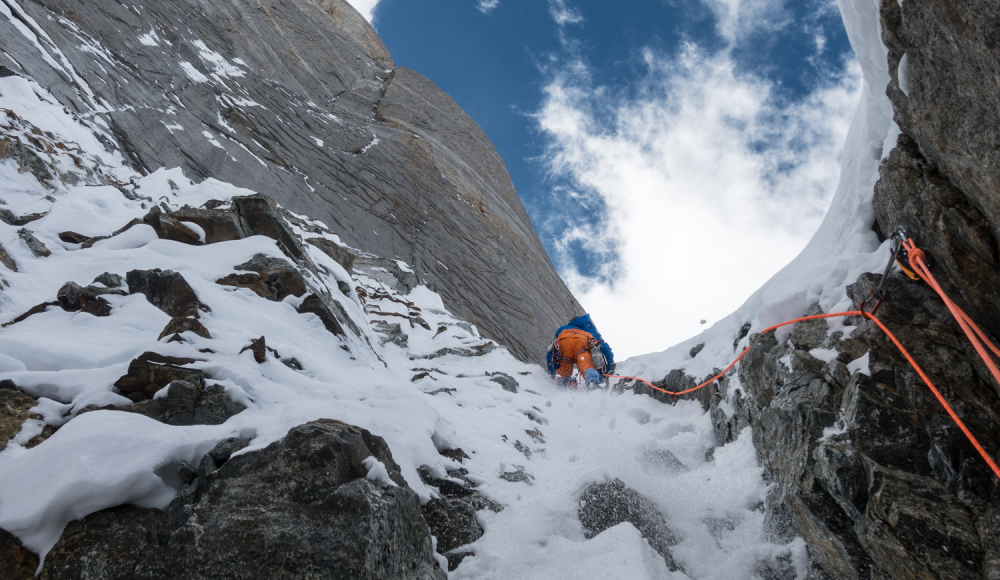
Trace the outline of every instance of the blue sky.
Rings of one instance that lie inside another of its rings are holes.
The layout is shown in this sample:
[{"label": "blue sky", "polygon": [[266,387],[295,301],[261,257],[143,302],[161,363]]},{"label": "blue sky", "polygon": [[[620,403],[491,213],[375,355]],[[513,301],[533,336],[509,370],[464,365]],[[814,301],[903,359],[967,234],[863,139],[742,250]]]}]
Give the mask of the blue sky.
[{"label": "blue sky", "polygon": [[860,81],[836,3],[828,0],[641,0],[625,3],[590,0],[444,0],[430,3],[407,0],[358,0],[362,12],[374,13],[373,24],[396,62],[424,74],[452,96],[483,128],[506,162],[513,181],[555,266],[616,348],[626,356],[665,349],[728,314],[801,249],[818,225],[836,185],[844,136],[858,100]]}]

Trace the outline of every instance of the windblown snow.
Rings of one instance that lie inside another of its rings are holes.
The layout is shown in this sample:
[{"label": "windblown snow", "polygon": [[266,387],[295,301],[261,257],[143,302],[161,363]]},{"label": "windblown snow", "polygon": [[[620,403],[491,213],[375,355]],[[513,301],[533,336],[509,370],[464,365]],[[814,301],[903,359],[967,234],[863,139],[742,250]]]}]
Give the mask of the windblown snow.
[{"label": "windblown snow", "polygon": [[[113,308],[107,318],[53,308],[0,330],[0,380],[9,379],[38,400],[37,414],[0,455],[0,526],[44,556],[68,522],[122,503],[163,509],[179,491],[162,475],[183,461],[195,465],[218,441],[235,436],[253,438],[247,454],[282,438],[291,427],[324,417],[360,426],[385,439],[407,482],[426,502],[439,491],[422,483],[416,469],[425,465],[441,479],[460,466],[504,511],[478,513],[486,534],[467,548],[476,553],[448,575],[452,578],[756,578],[761,563],[783,558],[804,578],[807,564],[804,542],[772,545],[764,528],[765,483],[749,435],[717,449],[709,415],[693,400],[667,406],[643,395],[558,390],[540,367],[522,363],[447,311],[438,295],[422,285],[404,295],[373,270],[347,271],[313,245],[306,244],[311,259],[327,273],[309,282],[330,291],[363,335],[344,339],[328,332],[316,316],[296,313],[296,297],[273,303],[249,291],[215,283],[257,254],[284,257],[274,240],[262,236],[198,246],[158,238],[151,226],[139,225],[87,248],[60,240],[58,233],[71,230],[87,236],[107,235],[161,203],[171,209],[253,193],[213,179],[194,184],[177,169],[162,169],[144,177],[132,171],[97,139],[101,129],[71,116],[39,85],[17,76],[0,79],[0,128],[27,143],[30,134],[56,144],[47,159],[60,173],[44,184],[9,160],[0,161],[0,209],[19,215],[46,213],[26,226],[52,253],[38,258],[18,233],[20,227],[0,223],[0,243],[17,265],[17,272],[0,266],[0,322],[7,322],[48,299],[68,280],[85,286],[101,274],[156,268],[180,272],[209,310],[200,316],[212,339],[185,332],[183,343],[156,339],[170,318],[139,294],[105,296]],[[739,327],[749,321],[752,332],[802,313],[815,302],[827,312],[846,307],[845,285],[882,265],[869,204],[880,158],[893,145],[896,130],[883,89],[888,78],[874,0],[840,0],[844,20],[865,75],[865,91],[847,140],[840,186],[824,223],[805,251],[730,316],[698,336],[664,352],[629,359],[618,371],[656,381],[678,367],[697,377],[728,364]],[[88,406],[124,405],[131,402],[111,387],[136,356],[147,351],[190,358],[246,410],[215,426],[169,426],[137,414],[108,410],[79,412]],[[587,540],[577,515],[581,493],[588,485],[615,478],[652,500],[681,539],[671,550],[681,570],[672,573],[633,525],[624,523]],[[296,358],[300,371],[270,356],[262,365],[242,348],[261,335],[285,359]],[[516,379],[520,387],[512,393],[490,377],[498,371]],[[36,448],[23,446],[48,425],[59,429]],[[371,458],[369,478],[389,481],[385,466]],[[461,447],[470,457],[462,465],[438,452]],[[217,74],[240,75],[203,52]],[[291,226],[303,238],[320,235],[339,245],[336,233],[318,234]],[[682,466],[649,460],[668,450]],[[407,341],[395,340],[385,328],[399,323]],[[698,342],[707,345],[693,360],[688,352]],[[343,294],[337,282],[347,282],[352,290]],[[409,323],[417,313],[426,326]]]}]

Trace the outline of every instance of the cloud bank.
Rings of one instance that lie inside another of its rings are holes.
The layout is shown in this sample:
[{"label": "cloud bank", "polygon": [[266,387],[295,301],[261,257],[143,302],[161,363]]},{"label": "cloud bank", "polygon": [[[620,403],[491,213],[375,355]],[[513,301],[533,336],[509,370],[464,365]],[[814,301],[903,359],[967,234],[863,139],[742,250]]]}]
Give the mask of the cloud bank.
[{"label": "cloud bank", "polygon": [[[699,332],[701,319],[711,324],[737,308],[749,294],[800,252],[819,224],[838,182],[841,150],[861,89],[860,71],[853,59],[823,80],[807,98],[784,102],[770,82],[737,72],[729,49],[713,54],[687,43],[675,56],[644,52],[646,71],[634,90],[624,94],[593,84],[587,64],[578,58],[553,72],[536,120],[548,146],[543,162],[555,182],[569,184],[552,192],[575,211],[557,212],[541,225],[545,236],[554,239],[556,267],[619,354],[628,356],[662,350]],[[580,210],[598,213],[597,221],[576,219]]]}]

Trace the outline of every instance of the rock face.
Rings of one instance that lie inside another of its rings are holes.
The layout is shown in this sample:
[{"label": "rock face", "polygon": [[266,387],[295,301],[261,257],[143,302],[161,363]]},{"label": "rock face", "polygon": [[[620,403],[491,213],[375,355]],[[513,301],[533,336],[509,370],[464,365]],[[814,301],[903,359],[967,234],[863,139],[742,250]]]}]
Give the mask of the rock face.
[{"label": "rock face", "polygon": [[475,541],[484,535],[484,530],[476,515],[478,511],[486,509],[496,512],[502,511],[503,507],[483,493],[474,489],[475,485],[466,476],[468,472],[463,469],[449,471],[448,475],[454,478],[465,480],[463,485],[452,480],[434,477],[425,467],[418,471],[423,482],[438,489],[440,496],[427,502],[421,509],[431,531],[437,540],[437,550],[449,559],[449,570],[454,570],[463,558],[474,554],[469,551],[455,551],[460,547]]},{"label": "rock face", "polygon": [[[203,578],[230,578],[241,573],[263,578],[298,578],[312,575],[335,578],[398,578],[427,579],[444,577],[433,558],[429,531],[421,516],[418,496],[406,486],[384,441],[361,429],[333,421],[321,420],[292,429],[286,437],[259,452],[244,454],[228,460],[217,472],[205,460],[198,476],[167,509],[156,543],[136,568],[136,578],[164,578],[179,569]],[[396,487],[367,479],[363,460],[373,455],[385,465]]]},{"label": "rock face", "polygon": [[[0,48],[22,67],[14,73],[32,77],[76,114],[99,117],[108,129],[96,128],[122,151],[139,172],[180,165],[192,179],[215,178],[268,194],[289,209],[323,220],[348,244],[411,263],[419,280],[442,294],[447,307],[525,360],[539,360],[552,330],[582,311],[555,272],[512,185],[501,159],[481,130],[454,101],[418,73],[395,65],[372,28],[344,0],[279,0],[256,4],[163,0],[123,4],[109,0],[27,0],[13,19],[0,19]],[[195,211],[156,224],[168,237],[198,244],[197,233],[182,224],[210,218]],[[205,229],[206,241],[232,234],[224,223],[216,233]],[[41,42],[25,36],[45,36]]]},{"label": "rock face", "polygon": [[[180,570],[187,576],[209,579],[256,578],[445,579],[433,556],[430,531],[422,516],[418,496],[407,486],[384,441],[364,430],[331,420],[320,420],[293,428],[285,438],[258,451],[231,457],[248,443],[242,439],[226,439],[205,455],[196,471],[181,464],[182,491],[165,512],[124,506],[98,512],[70,524],[47,557],[40,579],[96,578],[158,579],[175,577]],[[394,485],[368,479],[363,461],[372,456],[383,463]],[[15,562],[15,556],[29,558],[14,540],[0,535],[0,552],[12,554],[1,562]]]},{"label": "rock face", "polygon": [[125,579],[134,577],[134,570],[144,551],[155,539],[156,528],[162,519],[162,512],[154,509],[146,509],[129,506],[119,506],[97,512],[83,519],[69,523],[56,546],[47,554],[44,568],[39,578],[46,580],[69,580],[85,578]]},{"label": "rock face", "polygon": [[216,425],[224,423],[227,419],[246,409],[242,403],[232,401],[221,385],[215,384],[206,386],[202,375],[192,375],[184,380],[174,380],[167,387],[167,397],[150,400],[145,400],[118,408],[119,410],[138,413],[170,425]]},{"label": "rock face", "polygon": [[0,577],[11,580],[32,580],[39,563],[37,555],[23,547],[18,539],[7,531],[0,529]]}]

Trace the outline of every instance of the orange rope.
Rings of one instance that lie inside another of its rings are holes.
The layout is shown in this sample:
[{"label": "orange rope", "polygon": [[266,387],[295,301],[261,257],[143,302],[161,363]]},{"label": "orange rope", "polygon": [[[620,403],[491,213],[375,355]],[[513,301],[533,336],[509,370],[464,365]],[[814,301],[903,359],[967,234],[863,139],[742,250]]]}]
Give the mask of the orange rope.
[{"label": "orange rope", "polygon": [[883,330],[899,349],[926,384],[953,420],[959,427],[996,475],[1000,479],[1000,469],[971,432],[958,416],[926,375],[899,341],[884,325],[881,321],[873,316],[869,318]]},{"label": "orange rope", "polygon": [[[639,381],[656,390],[666,394],[676,396],[692,392],[700,389],[723,377],[748,351],[750,347],[749,344],[732,363],[717,375],[697,386],[686,390],[677,392],[665,390],[637,377],[610,375],[603,375],[610,378],[616,378],[631,379]],[[794,319],[774,325],[763,330],[760,334],[765,334],[770,331],[788,325],[803,321],[854,315],[863,315],[861,311],[848,311],[838,313],[813,315]]]},{"label": "orange rope", "polygon": [[[799,318],[774,325],[764,330],[759,334],[763,334],[781,327],[803,321],[844,316],[859,315],[874,322],[893,342],[922,379],[941,404],[952,419],[959,427],[996,475],[1000,479],[1000,468],[994,461],[959,417],[897,338],[878,318],[864,311],[847,311],[837,313],[815,315]],[[984,333],[970,320],[968,316],[952,303],[934,281],[932,285],[944,299],[964,330],[985,360],[985,352],[967,329],[966,323],[975,328],[975,332],[981,336],[1000,357],[1000,352],[986,339]],[[665,390],[637,377],[612,375],[604,375],[610,378],[617,378],[637,380],[658,391],[675,396],[692,392],[700,389],[723,377],[749,350],[749,344],[733,362],[717,375],[693,388],[677,392]],[[927,271],[922,259],[923,253],[914,247],[919,266],[925,271]],[[986,362],[1000,383],[1000,377],[991,361]],[[909,249],[912,264],[915,252]],[[926,272],[927,280],[933,280],[928,271]],[[924,275],[924,271],[916,270]]]},{"label": "orange rope", "polygon": [[926,255],[922,250],[916,247],[912,239],[908,239],[902,243],[908,252],[910,264],[914,269],[940,296],[977,351],[983,361],[987,366],[996,380],[1000,384],[1000,372],[991,358],[986,352],[982,342],[986,342],[996,355],[1000,356],[995,346],[988,340],[983,332],[946,294],[930,272],[925,262]]}]

